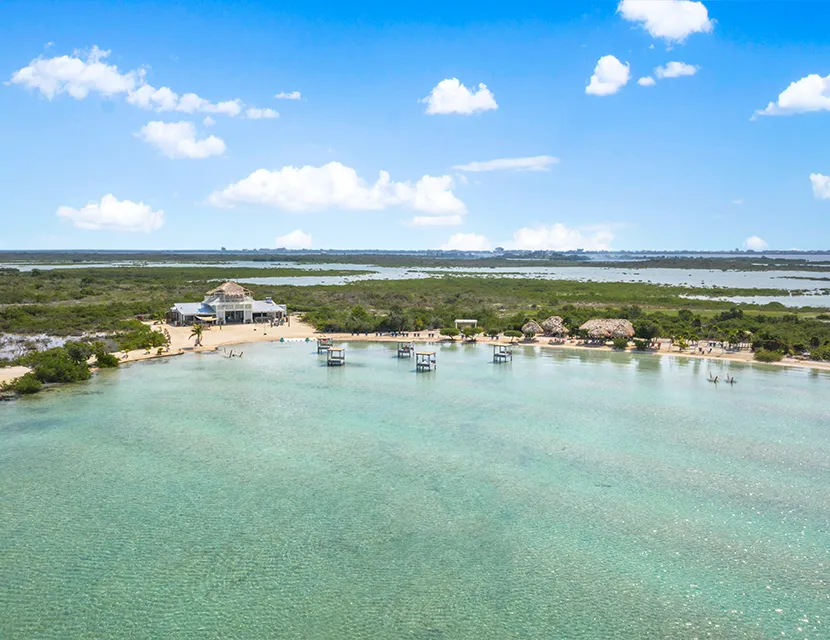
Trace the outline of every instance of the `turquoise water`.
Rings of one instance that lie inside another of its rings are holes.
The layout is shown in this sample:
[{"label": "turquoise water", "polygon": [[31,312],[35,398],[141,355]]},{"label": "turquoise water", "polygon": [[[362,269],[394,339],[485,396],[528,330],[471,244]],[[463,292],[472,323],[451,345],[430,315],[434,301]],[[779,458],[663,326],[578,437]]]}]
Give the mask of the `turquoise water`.
[{"label": "turquoise water", "polygon": [[[207,353],[138,364],[96,376],[92,381],[0,406],[0,638],[586,638],[830,638],[830,378],[827,374],[625,354],[520,351],[511,364],[493,365],[486,345],[438,347],[438,371],[415,375],[413,361],[398,361],[391,345],[349,344],[346,368],[325,368],[308,344],[246,344],[242,360]],[[735,387],[706,383],[708,372],[736,375]]]}]

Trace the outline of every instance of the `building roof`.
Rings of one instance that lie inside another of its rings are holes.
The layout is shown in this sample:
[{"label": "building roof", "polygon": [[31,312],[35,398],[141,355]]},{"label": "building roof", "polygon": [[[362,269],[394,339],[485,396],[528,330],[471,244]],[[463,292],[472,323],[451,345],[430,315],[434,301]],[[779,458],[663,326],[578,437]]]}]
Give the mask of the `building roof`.
[{"label": "building roof", "polygon": [[277,312],[281,311],[285,315],[287,311],[286,305],[274,303],[271,299],[261,301],[255,299],[252,304],[252,312],[255,313]]},{"label": "building roof", "polygon": [[626,319],[591,319],[580,326],[580,330],[586,331],[589,337],[594,338],[633,337],[636,333],[631,323]]},{"label": "building roof", "polygon": [[252,296],[252,293],[237,283],[230,281],[228,281],[208,292],[207,295],[217,295],[219,294],[230,297],[239,297]]},{"label": "building roof", "polygon": [[180,315],[185,316],[208,315],[215,315],[215,310],[210,306],[202,302],[195,302],[193,303],[177,303],[170,309],[177,311]]},{"label": "building roof", "polygon": [[556,333],[565,334],[569,333],[568,329],[564,326],[564,322],[562,318],[558,316],[552,316],[541,323],[542,328],[544,329],[546,333]]},{"label": "building roof", "polygon": [[534,320],[530,320],[521,329],[523,333],[528,333],[539,334],[544,332],[543,328]]}]

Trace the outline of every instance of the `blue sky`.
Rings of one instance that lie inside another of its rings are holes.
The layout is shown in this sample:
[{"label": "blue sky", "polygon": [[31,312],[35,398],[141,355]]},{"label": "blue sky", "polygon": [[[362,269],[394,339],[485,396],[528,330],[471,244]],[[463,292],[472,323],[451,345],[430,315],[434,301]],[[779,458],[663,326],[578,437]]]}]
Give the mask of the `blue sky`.
[{"label": "blue sky", "polygon": [[[428,248],[449,247],[723,249],[739,247],[830,248],[830,40],[826,33],[830,2],[684,2],[669,0],[521,4],[451,3],[281,3],[200,3],[28,2],[0,3],[0,73],[0,134],[2,249],[173,249],[308,246],[316,248]],[[654,69],[674,61],[668,75],[693,74],[658,78]],[[297,91],[302,99],[276,99],[275,94]],[[597,71],[599,91],[586,90]],[[645,76],[656,80],[651,87],[637,84]]]}]

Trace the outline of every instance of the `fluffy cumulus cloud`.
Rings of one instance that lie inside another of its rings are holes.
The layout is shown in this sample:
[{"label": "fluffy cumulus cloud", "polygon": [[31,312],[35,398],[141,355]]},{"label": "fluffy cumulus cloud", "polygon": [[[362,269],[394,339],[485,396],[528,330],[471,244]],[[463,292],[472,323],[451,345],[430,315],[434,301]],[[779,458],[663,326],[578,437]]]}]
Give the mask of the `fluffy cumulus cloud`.
[{"label": "fluffy cumulus cloud", "polygon": [[490,244],[485,236],[473,233],[459,233],[451,236],[447,242],[439,247],[441,250],[450,251],[450,250],[465,251],[484,251],[489,250]]},{"label": "fluffy cumulus cloud", "polygon": [[88,230],[100,230],[138,232],[152,232],[162,227],[164,223],[164,214],[162,210],[155,211],[142,202],[122,201],[117,200],[112,194],[107,194],[98,202],[93,201],[80,209],[64,206],[57,208],[56,215],[69,221],[77,228]]},{"label": "fluffy cumulus cloud", "polygon": [[426,113],[431,115],[440,114],[458,114],[469,115],[474,113],[497,109],[498,106],[492,93],[484,84],[479,84],[477,90],[470,90],[456,78],[449,78],[441,81],[433,88],[429,96],[420,101],[427,104]]},{"label": "fluffy cumulus cloud", "polygon": [[687,0],[622,0],[617,7],[618,12],[625,20],[638,23],[653,37],[663,39],[669,42],[682,42],[689,36],[695,33],[710,33],[714,27],[714,21],[709,18],[707,7],[702,2]]},{"label": "fluffy cumulus cloud", "polygon": [[382,170],[373,185],[362,179],[354,169],[337,162],[332,162],[319,167],[307,166],[299,167],[287,166],[277,170],[260,169],[241,180],[211,194],[206,201],[213,206],[230,207],[239,204],[261,205],[292,212],[309,212],[333,209],[348,210],[381,210],[398,206],[437,216],[455,215],[460,216],[467,212],[464,203],[452,193],[453,181],[451,176],[424,176],[415,183],[392,181],[388,173]]},{"label": "fluffy cumulus cloud", "polygon": [[[26,66],[13,73],[9,82],[36,90],[49,99],[61,94],[67,94],[79,101],[94,92],[106,97],[123,96],[128,103],[140,108],[160,112],[171,112],[219,114],[235,117],[241,114],[245,105],[240,99],[212,102],[194,93],[179,94],[168,87],[157,88],[145,82],[145,73],[143,69],[121,72],[116,65],[107,63],[110,53],[93,46],[87,54],[77,51],[72,54],[46,58],[42,56],[34,59]],[[271,110],[250,108],[259,115],[255,119],[276,116],[260,114]]]},{"label": "fluffy cumulus cloud", "polygon": [[675,78],[686,76],[692,76],[696,74],[700,67],[676,61],[672,61],[663,66],[659,66],[654,69],[655,76],[660,79]]},{"label": "fluffy cumulus cloud", "polygon": [[301,93],[298,91],[294,91],[290,92],[281,92],[276,94],[273,98],[280,100],[301,100]]},{"label": "fluffy cumulus cloud", "polygon": [[12,75],[9,82],[37,90],[48,99],[64,93],[78,100],[85,99],[92,91],[107,96],[127,94],[143,82],[143,71],[133,71],[126,73],[119,72],[117,66],[108,64],[106,60],[110,53],[93,46],[86,56],[79,52],[75,52],[70,56],[66,55],[50,58],[38,57]]},{"label": "fluffy cumulus cloud", "polygon": [[638,79],[637,83],[641,86],[653,86],[656,82],[654,78],[650,76],[646,76]]},{"label": "fluffy cumulus cloud", "polygon": [[273,109],[267,108],[252,108],[254,107],[246,109],[245,113],[245,117],[249,119],[274,119],[279,117],[279,113]]},{"label": "fluffy cumulus cloud", "polygon": [[277,237],[275,241],[277,248],[296,249],[309,249],[312,245],[312,236],[298,229],[291,232],[285,235]]},{"label": "fluffy cumulus cloud", "polygon": [[817,199],[830,199],[830,176],[815,173],[810,175],[810,179],[814,196]]},{"label": "fluffy cumulus cloud", "polygon": [[454,166],[453,169],[466,172],[485,172],[502,170],[525,171],[545,171],[550,169],[551,165],[558,163],[559,159],[551,156],[543,155],[539,156],[520,158],[506,158],[487,161],[478,161]]},{"label": "fluffy cumulus cloud", "polygon": [[761,238],[757,236],[749,236],[744,242],[744,248],[751,250],[760,251],[764,250],[768,248],[768,243]]},{"label": "fluffy cumulus cloud", "polygon": [[189,122],[173,122],[151,121],[135,134],[144,141],[154,146],[164,155],[173,159],[201,159],[224,154],[226,147],[222,139],[212,135],[198,140],[195,126]]},{"label": "fluffy cumulus cloud", "polygon": [[617,93],[621,88],[627,84],[630,78],[630,68],[627,62],[625,65],[612,55],[606,55],[599,59],[589,83],[584,92],[591,95],[602,96],[611,95]]},{"label": "fluffy cumulus cloud", "polygon": [[543,250],[566,251],[579,249],[590,250],[608,250],[614,237],[613,233],[606,227],[598,226],[579,228],[568,227],[560,222],[549,226],[544,225],[533,228],[527,227],[520,229],[513,234],[513,240],[509,248],[523,250]]},{"label": "fluffy cumulus cloud", "polygon": [[243,110],[243,102],[237,99],[214,103],[207,100],[194,93],[187,93],[180,96],[167,87],[155,88],[148,84],[144,84],[136,90],[128,94],[126,98],[127,102],[143,109],[160,112],[173,111],[191,114],[196,113],[222,114],[232,117],[238,116]]},{"label": "fluffy cumulus cloud", "polygon": [[823,77],[817,74],[811,74],[790,84],[778,97],[775,102],[770,102],[766,108],[757,112],[756,115],[790,115],[808,112],[825,111],[830,110],[830,75]]}]

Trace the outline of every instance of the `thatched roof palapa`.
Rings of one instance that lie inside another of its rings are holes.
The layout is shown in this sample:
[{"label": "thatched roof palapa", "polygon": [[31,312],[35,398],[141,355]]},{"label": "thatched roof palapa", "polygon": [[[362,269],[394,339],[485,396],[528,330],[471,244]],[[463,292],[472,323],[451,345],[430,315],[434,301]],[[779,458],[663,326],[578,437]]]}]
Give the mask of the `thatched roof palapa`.
[{"label": "thatched roof palapa", "polygon": [[208,295],[222,295],[228,298],[242,298],[252,295],[251,291],[232,281],[228,281],[208,292]]},{"label": "thatched roof palapa", "polygon": [[635,335],[635,331],[631,322],[625,319],[591,319],[580,326],[580,330],[585,330],[590,338],[599,339],[609,339],[617,337],[631,338]]},{"label": "thatched roof palapa", "polygon": [[564,326],[564,322],[562,318],[558,316],[551,316],[540,324],[546,334],[551,335],[564,335],[569,333],[568,329]]},{"label": "thatched roof palapa", "polygon": [[522,328],[522,333],[527,334],[531,333],[535,335],[540,334],[544,332],[543,328],[534,320],[529,320]]}]

